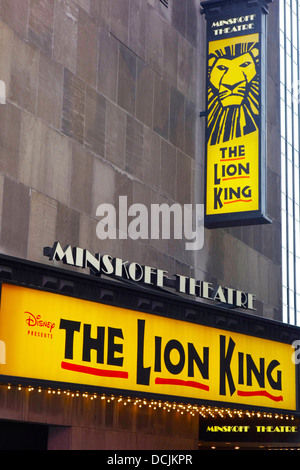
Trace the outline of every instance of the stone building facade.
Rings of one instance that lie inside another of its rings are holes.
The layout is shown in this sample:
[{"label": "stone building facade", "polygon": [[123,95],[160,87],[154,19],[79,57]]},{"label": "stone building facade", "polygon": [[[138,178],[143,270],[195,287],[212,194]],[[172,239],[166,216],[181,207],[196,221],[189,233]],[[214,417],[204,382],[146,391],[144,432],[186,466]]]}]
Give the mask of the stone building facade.
[{"label": "stone building facade", "polygon": [[[27,0],[0,0],[0,79],[6,83],[6,104],[0,105],[0,253],[32,261],[55,265],[43,256],[43,247],[52,245],[54,241],[86,248],[93,253],[101,252],[180,274],[253,293],[256,297],[256,315],[281,321],[280,167],[278,5],[274,1],[268,16],[268,105],[267,109],[268,151],[267,157],[268,213],[272,220],[270,225],[205,230],[203,249],[195,251],[185,251],[184,240],[165,240],[99,239],[96,233],[98,204],[109,203],[118,208],[119,196],[127,196],[129,204],[202,204],[204,200],[204,143],[205,121],[199,115],[205,108],[206,52],[206,22],[200,11],[200,0]],[[106,414],[99,410],[101,418],[95,425],[92,410],[75,408],[68,402],[57,404],[54,399],[45,409],[42,402],[31,402],[28,394],[21,400],[5,391],[0,400],[0,418],[52,423],[50,447],[83,448],[101,448],[167,448],[173,445],[179,448],[197,448],[197,425],[189,419],[184,423],[177,418],[172,424],[157,415],[142,415],[135,412],[133,425],[128,415],[119,417],[117,409],[107,404]],[[184,427],[185,435],[179,433]]]}]

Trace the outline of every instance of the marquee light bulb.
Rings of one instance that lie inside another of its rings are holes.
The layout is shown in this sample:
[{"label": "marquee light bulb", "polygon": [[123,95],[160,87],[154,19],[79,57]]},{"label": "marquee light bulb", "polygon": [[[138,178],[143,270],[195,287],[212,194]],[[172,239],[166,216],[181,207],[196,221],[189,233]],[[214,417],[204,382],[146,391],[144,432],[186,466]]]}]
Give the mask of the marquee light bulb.
[{"label": "marquee light bulb", "polygon": [[99,398],[107,403],[116,402],[120,406],[130,406],[131,404],[140,408],[147,407],[152,410],[161,410],[161,412],[169,412],[174,411],[182,415],[185,413],[193,417],[198,416],[204,419],[209,417],[214,418],[226,419],[227,418],[234,419],[235,417],[252,419],[253,418],[274,418],[279,419],[294,420],[294,415],[284,415],[277,412],[273,414],[271,413],[264,413],[257,411],[256,412],[247,410],[233,410],[229,408],[225,408],[213,407],[202,405],[176,403],[176,402],[171,403],[167,401],[135,398],[102,394],[92,393],[85,392],[81,393],[74,391],[48,388],[44,389],[39,386],[36,390],[33,386],[23,387],[20,385],[16,386],[0,384],[0,388],[2,386],[11,391],[14,388],[19,391],[29,392],[33,393],[36,391],[40,393],[44,392],[48,395],[71,396],[71,398],[90,398],[91,401]]}]

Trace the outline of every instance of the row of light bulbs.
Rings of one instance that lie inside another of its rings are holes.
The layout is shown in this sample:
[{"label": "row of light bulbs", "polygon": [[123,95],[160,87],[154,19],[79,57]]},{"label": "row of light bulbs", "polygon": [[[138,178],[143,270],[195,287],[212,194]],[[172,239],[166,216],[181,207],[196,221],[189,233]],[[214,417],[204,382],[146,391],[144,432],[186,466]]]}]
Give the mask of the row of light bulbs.
[{"label": "row of light bulbs", "polygon": [[16,389],[19,391],[24,391],[41,393],[45,393],[49,395],[67,396],[71,398],[82,398],[92,400],[99,399],[104,400],[108,403],[115,401],[125,406],[132,405],[141,408],[145,406],[154,410],[165,410],[168,412],[174,411],[177,413],[183,414],[187,413],[193,416],[200,416],[204,418],[212,417],[213,418],[237,418],[274,418],[279,419],[294,420],[294,416],[276,413],[258,412],[260,411],[235,410],[228,408],[222,408],[211,406],[188,404],[151,399],[134,398],[108,394],[99,394],[87,392],[83,392],[50,388],[34,387],[30,386],[2,385],[9,390]]}]

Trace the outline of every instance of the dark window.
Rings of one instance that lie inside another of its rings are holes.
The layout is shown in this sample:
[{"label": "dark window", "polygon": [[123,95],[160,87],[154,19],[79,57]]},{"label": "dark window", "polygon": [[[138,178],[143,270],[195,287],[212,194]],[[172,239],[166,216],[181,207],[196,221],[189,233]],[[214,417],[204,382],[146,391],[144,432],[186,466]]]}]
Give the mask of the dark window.
[{"label": "dark window", "polygon": [[48,430],[47,426],[31,424],[6,421],[0,421],[0,450],[47,450]]}]

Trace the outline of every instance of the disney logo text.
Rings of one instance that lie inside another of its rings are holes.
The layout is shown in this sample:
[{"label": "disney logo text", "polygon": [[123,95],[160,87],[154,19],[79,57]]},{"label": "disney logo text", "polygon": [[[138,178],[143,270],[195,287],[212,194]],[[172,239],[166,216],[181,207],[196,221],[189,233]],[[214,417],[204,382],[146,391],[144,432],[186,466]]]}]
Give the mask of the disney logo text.
[{"label": "disney logo text", "polygon": [[36,316],[30,312],[26,311],[24,313],[29,315],[26,321],[27,325],[32,327],[35,326],[49,328],[51,334],[52,329],[55,327],[55,323],[53,323],[49,321],[45,321],[41,319],[41,315],[38,315]]}]

